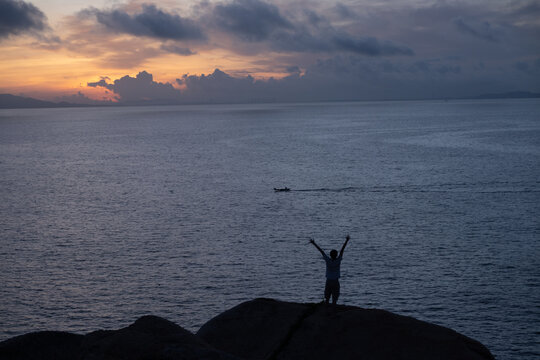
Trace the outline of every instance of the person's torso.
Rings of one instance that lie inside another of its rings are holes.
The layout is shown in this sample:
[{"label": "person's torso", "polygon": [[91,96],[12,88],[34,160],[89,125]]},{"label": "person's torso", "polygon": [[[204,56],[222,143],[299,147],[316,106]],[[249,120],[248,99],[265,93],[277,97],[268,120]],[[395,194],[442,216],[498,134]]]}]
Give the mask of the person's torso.
[{"label": "person's torso", "polygon": [[340,266],[342,258],[340,257],[333,259],[326,257],[325,259],[324,257],[326,264],[326,278],[332,280],[339,279],[340,277]]}]

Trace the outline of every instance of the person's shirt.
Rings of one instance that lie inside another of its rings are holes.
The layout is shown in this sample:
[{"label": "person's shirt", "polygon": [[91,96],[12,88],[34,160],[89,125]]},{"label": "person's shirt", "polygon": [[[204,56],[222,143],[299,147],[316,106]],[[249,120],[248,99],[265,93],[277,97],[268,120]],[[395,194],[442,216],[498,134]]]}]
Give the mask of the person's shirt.
[{"label": "person's shirt", "polygon": [[336,280],[340,278],[340,265],[342,260],[342,256],[338,256],[335,260],[331,258],[325,254],[323,254],[323,259],[325,260],[326,264],[326,278],[329,280]]}]

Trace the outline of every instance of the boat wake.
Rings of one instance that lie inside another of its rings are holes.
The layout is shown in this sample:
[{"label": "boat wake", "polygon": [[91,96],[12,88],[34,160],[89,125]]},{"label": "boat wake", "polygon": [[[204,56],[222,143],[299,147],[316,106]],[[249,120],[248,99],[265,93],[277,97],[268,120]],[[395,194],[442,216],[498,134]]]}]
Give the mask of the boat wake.
[{"label": "boat wake", "polygon": [[334,192],[338,193],[345,192],[376,193],[430,193],[437,192],[446,193],[450,192],[491,193],[540,193],[540,182],[527,183],[519,182],[482,182],[478,183],[455,183],[427,184],[417,185],[413,184],[403,185],[356,186],[342,187],[331,188],[329,187],[301,189],[287,189],[287,192]]}]

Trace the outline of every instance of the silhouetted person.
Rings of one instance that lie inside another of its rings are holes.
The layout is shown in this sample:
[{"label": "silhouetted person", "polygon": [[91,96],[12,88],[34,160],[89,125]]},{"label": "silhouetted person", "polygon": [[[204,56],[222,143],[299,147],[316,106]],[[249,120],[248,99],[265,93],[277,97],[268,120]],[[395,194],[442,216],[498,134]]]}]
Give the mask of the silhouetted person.
[{"label": "silhouetted person", "polygon": [[326,263],[326,282],[324,294],[326,304],[330,303],[329,302],[330,296],[332,296],[332,304],[336,305],[340,292],[340,285],[339,281],[340,275],[340,266],[344,250],[350,238],[348,234],[344,243],[338,256],[337,250],[333,249],[330,252],[330,257],[328,257],[322,249],[317,245],[313,239],[310,239],[310,243],[314,245],[321,253]]}]

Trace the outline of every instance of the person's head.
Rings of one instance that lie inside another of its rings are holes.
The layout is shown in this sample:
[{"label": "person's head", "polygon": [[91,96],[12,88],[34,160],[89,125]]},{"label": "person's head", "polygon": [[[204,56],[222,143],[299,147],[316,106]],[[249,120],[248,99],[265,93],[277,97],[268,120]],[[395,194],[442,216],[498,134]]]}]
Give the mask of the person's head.
[{"label": "person's head", "polygon": [[333,249],[330,252],[330,256],[332,259],[336,259],[338,254],[337,250]]}]

